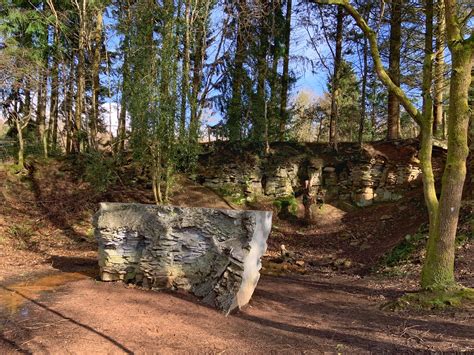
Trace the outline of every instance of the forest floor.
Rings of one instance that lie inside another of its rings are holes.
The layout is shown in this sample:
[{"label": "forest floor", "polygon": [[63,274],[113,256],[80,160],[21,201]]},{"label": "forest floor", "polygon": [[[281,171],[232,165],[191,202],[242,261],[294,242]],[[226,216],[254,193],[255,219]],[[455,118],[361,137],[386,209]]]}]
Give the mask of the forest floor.
[{"label": "forest floor", "polygon": [[[49,160],[47,164],[36,162],[28,175],[20,177],[9,172],[7,166],[0,166],[0,353],[140,353],[199,352],[214,353],[323,352],[377,352],[474,351],[474,308],[421,311],[408,310],[388,311],[380,307],[406,292],[416,291],[420,266],[420,252],[410,253],[409,261],[396,266],[384,261],[385,255],[409,236],[414,236],[426,220],[421,191],[415,191],[395,204],[380,204],[363,209],[343,210],[325,204],[321,209],[315,225],[307,226],[296,217],[276,216],[260,282],[248,307],[227,317],[201,304],[191,296],[173,292],[152,292],[119,283],[97,282],[96,246],[90,221],[99,201],[152,202],[151,192],[137,184],[135,188],[120,181],[105,193],[96,192],[78,177],[78,173],[68,161]],[[180,187],[173,196],[172,203],[176,205],[226,208],[234,207],[213,192],[184,178],[175,184]],[[456,262],[457,278],[464,285],[474,287],[474,244],[469,240],[459,243]],[[283,259],[279,252],[282,243],[292,256]],[[252,208],[271,208],[271,204],[260,203]]]}]

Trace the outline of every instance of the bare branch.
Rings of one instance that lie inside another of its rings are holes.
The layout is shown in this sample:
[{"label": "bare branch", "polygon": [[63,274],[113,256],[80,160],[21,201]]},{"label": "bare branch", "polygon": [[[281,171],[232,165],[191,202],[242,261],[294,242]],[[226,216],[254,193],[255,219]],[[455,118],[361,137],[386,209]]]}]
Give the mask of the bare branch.
[{"label": "bare branch", "polygon": [[[377,41],[377,33],[371,28],[369,26],[360,13],[350,4],[348,0],[309,0],[310,2],[319,4],[338,5],[343,6],[348,13],[355,21],[358,27],[362,30],[369,41],[371,54],[378,77],[387,87],[390,90],[398,97],[401,103],[410,116],[413,118],[418,125],[422,126],[423,122],[422,115],[413,103],[407,96],[405,92],[392,81],[383,65],[380,54]],[[455,0],[446,0],[450,2]]]}]

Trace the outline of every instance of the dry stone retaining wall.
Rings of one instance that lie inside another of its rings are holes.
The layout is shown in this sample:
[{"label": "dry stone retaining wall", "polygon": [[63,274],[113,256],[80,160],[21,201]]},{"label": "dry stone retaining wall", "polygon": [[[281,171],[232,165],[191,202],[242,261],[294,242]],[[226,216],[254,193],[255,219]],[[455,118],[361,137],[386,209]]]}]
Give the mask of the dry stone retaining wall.
[{"label": "dry stone retaining wall", "polygon": [[[407,190],[421,183],[421,170],[417,156],[417,149],[414,142],[402,142],[388,143],[395,152],[389,156],[369,145],[361,148],[353,144],[346,144],[336,153],[325,145],[300,145],[293,149],[292,154],[283,154],[288,147],[282,144],[273,148],[270,155],[262,158],[259,154],[251,150],[241,153],[248,155],[244,160],[241,156],[223,158],[224,153],[219,149],[207,154],[196,179],[205,186],[218,190],[224,187],[232,193],[240,192],[249,199],[259,195],[278,198],[302,194],[304,180],[309,180],[313,194],[327,202],[338,200],[346,201],[362,207],[370,205],[376,202],[399,200]],[[397,148],[404,152],[397,157]]]}]

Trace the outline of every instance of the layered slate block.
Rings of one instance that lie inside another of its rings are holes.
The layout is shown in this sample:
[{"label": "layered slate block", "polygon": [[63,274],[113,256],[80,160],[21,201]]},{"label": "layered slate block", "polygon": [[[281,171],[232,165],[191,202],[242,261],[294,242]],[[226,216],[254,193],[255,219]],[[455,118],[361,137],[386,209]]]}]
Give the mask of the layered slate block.
[{"label": "layered slate block", "polygon": [[115,281],[120,280],[155,289],[165,288],[186,290],[201,298],[203,302],[227,313],[248,303],[259,280],[261,264],[260,259],[267,249],[266,243],[271,227],[272,213],[267,211],[242,211],[218,209],[177,207],[136,204],[102,203],[94,218],[95,235],[99,244],[99,256],[100,276],[103,281]]}]

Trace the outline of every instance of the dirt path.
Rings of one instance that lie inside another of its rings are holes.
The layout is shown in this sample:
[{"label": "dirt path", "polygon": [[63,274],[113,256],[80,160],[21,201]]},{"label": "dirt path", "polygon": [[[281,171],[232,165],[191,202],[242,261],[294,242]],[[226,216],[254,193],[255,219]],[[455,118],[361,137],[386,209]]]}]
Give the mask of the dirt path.
[{"label": "dirt path", "polygon": [[315,352],[328,351],[359,352],[363,351],[376,352],[463,351],[474,351],[474,313],[451,314],[439,313],[428,317],[381,311],[378,307],[385,300],[404,291],[398,284],[388,284],[379,280],[363,279],[341,275],[329,278],[314,275],[301,277],[279,277],[263,276],[249,308],[228,317],[202,305],[189,296],[167,292],[153,292],[127,287],[119,283],[101,283],[89,278],[67,284],[37,299],[30,297],[16,314],[3,317],[0,353],[24,352],[65,354],[92,353],[162,353],[191,352],[224,353]]},{"label": "dirt path", "polygon": [[[305,263],[303,267],[292,265],[299,272],[308,272],[305,276],[288,275],[281,262],[276,270],[266,268],[265,273],[286,274],[282,276],[263,275],[249,307],[228,317],[202,305],[192,297],[169,292],[153,292],[127,287],[121,284],[96,282],[93,276],[97,274],[96,244],[91,232],[90,217],[100,200],[150,202],[149,190],[118,186],[104,196],[95,196],[87,186],[73,179],[74,173],[67,165],[58,163],[57,167],[50,165],[23,179],[5,176],[0,169],[0,354],[23,353],[81,354],[152,353],[240,353],[299,352],[318,353],[323,351],[348,353],[361,352],[391,353],[433,351],[474,351],[474,311],[414,313],[380,311],[379,306],[405,292],[416,289],[420,264],[412,264],[399,278],[373,275],[371,268],[384,253],[416,230],[426,217],[419,197],[415,196],[393,205],[383,204],[346,213],[334,208],[322,211],[321,222],[313,226],[304,226],[298,221],[275,220],[275,226],[269,241],[269,252],[272,258],[277,256],[282,243]],[[186,188],[176,193],[172,202],[178,205],[229,208],[225,200],[201,186],[185,181]],[[474,248],[470,242],[458,248],[456,266],[458,280],[467,286],[474,286]],[[350,261],[353,265],[347,268],[336,265],[338,260]]]}]

